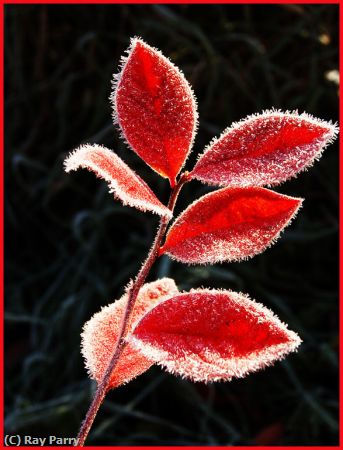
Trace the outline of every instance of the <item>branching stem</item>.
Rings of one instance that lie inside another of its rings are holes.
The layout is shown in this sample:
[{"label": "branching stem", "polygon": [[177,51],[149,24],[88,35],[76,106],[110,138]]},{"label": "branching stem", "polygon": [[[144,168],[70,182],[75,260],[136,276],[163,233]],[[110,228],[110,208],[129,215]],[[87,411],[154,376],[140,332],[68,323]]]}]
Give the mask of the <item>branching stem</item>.
[{"label": "branching stem", "polygon": [[[120,331],[112,355],[110,362],[96,390],[93,400],[83,421],[76,441],[75,446],[83,446],[94,421],[98,411],[109,389],[109,384],[111,376],[125,347],[125,337],[133,308],[139,292],[147,277],[152,266],[158,257],[160,248],[170,219],[166,217],[161,217],[159,225],[154,242],[146,259],[132,284],[127,292],[128,298],[125,311],[121,323]],[[173,211],[179,193],[184,184],[189,181],[188,176],[188,172],[184,172],[175,186],[173,187],[168,204],[168,208]]]}]

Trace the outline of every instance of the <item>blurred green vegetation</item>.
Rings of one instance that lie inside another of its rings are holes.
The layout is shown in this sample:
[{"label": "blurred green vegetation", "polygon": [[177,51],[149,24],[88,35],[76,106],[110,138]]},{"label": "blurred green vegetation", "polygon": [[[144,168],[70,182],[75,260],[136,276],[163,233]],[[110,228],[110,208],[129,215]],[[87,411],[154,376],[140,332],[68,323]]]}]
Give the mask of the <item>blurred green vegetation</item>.
[{"label": "blurred green vegetation", "polygon": [[[182,69],[198,97],[200,125],[192,155],[186,164],[189,170],[203,147],[233,121],[271,107],[309,112],[324,119],[337,120],[338,88],[333,75],[338,68],[338,5],[187,5],[9,5],[5,6],[6,147],[5,151],[6,249],[5,321],[6,367],[6,433],[74,437],[91,399],[94,386],[88,379],[79,350],[81,327],[93,313],[122,294],[125,284],[135,275],[152,242],[158,218],[120,205],[108,194],[106,184],[85,171],[66,176],[62,163],[67,153],[83,142],[98,142],[113,149],[146,180],[164,202],[168,195],[168,183],[160,178],[124,145],[111,121],[110,82],[131,36],[138,35],[158,48]],[[176,378],[155,367],[127,385],[112,392],[101,409],[87,444],[100,445],[327,445],[338,444],[338,336],[338,151],[335,143],[311,169],[276,190],[307,199],[297,218],[272,248],[247,262],[209,266],[186,266],[163,257],[153,268],[150,278],[173,276],[181,289],[204,286],[226,288],[245,292],[275,311],[304,341],[298,353],[266,370],[232,382],[203,385]],[[209,189],[195,181],[186,186],[180,198],[177,212]]]}]

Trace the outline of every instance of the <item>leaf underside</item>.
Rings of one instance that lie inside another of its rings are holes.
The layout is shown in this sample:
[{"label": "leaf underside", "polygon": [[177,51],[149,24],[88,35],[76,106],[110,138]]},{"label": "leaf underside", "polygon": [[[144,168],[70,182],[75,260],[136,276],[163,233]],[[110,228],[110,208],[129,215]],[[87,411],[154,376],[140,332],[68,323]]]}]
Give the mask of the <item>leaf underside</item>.
[{"label": "leaf underside", "polygon": [[[85,360],[85,364],[90,376],[98,382],[100,382],[109,363],[118,338],[122,319],[127,301],[127,293],[120,299],[109,305],[104,307],[87,322],[85,323],[82,334],[82,353]],[[164,278],[151,283],[147,283],[141,288],[133,309],[128,330],[128,334],[132,329],[132,324],[141,318],[150,308],[158,303],[166,295],[176,295],[178,290],[173,280],[168,278]],[[125,348],[113,373],[110,380],[109,387],[114,388],[129,381],[149,369],[154,362],[128,344]]]},{"label": "leaf underside", "polygon": [[92,171],[99,177],[104,179],[108,182],[111,192],[126,205],[131,206],[143,211],[150,211],[162,216],[172,217],[172,212],[158,200],[154,193],[144,181],[133,171],[112,151],[100,145],[93,145],[87,144],[80,147],[70,154],[65,161],[65,170],[68,172],[80,168],[85,168]]}]

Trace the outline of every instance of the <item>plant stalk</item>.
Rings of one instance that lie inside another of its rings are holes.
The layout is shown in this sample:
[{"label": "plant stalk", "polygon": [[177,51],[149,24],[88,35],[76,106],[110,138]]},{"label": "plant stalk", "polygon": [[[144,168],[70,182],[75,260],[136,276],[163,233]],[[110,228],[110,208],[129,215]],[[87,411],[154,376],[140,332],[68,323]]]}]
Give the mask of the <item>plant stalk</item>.
[{"label": "plant stalk", "polygon": [[[83,446],[94,421],[98,411],[109,389],[109,384],[111,376],[125,347],[125,342],[124,340],[132,311],[139,292],[147,277],[153,264],[159,256],[160,247],[170,220],[168,217],[161,217],[158,229],[152,246],[146,259],[136,277],[134,281],[130,286],[127,294],[128,298],[124,314],[121,323],[120,331],[112,355],[110,362],[98,386],[91,404],[88,410],[85,418],[81,425],[79,433],[76,440],[75,446]],[[179,179],[178,183],[174,187],[171,192],[168,204],[168,208],[173,211],[179,193],[184,184],[189,181],[188,172],[184,172]]]}]

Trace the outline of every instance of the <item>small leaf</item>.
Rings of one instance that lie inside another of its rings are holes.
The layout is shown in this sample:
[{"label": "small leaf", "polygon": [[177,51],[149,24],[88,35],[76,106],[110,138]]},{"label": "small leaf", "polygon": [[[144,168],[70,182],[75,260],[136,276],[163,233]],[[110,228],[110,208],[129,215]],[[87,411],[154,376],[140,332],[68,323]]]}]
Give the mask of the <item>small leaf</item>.
[{"label": "small leaf", "polygon": [[180,261],[188,263],[214,263],[222,261],[234,261],[251,257],[263,251],[276,240],[280,232],[289,222],[296,213],[301,204],[302,200],[277,193],[264,188],[253,187],[249,188],[227,188],[212,192],[202,197],[189,206],[175,221],[168,232],[164,246],[160,249],[160,254],[166,253]]},{"label": "small leaf", "polygon": [[197,113],[195,99],[190,87],[180,70],[158,51],[148,45],[140,39],[134,38],[128,51],[128,57],[123,59],[122,71],[117,75],[113,93],[111,97],[114,111],[114,120],[119,123],[124,137],[132,149],[153,169],[162,176],[170,179],[171,186],[175,185],[175,178],[183,165],[193,144],[197,122]]},{"label": "small leaf", "polygon": [[[82,346],[81,350],[85,360],[85,364],[90,376],[99,383],[110,361],[118,337],[127,300],[127,293],[122,298],[111,304],[103,308],[90,319],[84,326],[82,334]],[[141,288],[134,307],[129,325],[128,332],[132,331],[132,323],[142,317],[152,306],[157,304],[166,295],[174,295],[178,293],[177,287],[172,279],[164,278],[151,283],[146,284]],[[114,388],[129,381],[149,369],[154,362],[132,347],[129,343],[124,350],[110,380],[109,388]]]},{"label": "small leaf", "polygon": [[298,347],[301,341],[297,334],[291,331],[269,310],[262,305],[251,300],[246,295],[229,291],[222,291],[199,289],[163,300],[142,318],[134,328],[133,335],[128,338],[132,345],[138,349],[145,355],[166,368],[169,372],[190,378],[195,381],[208,381],[230,380],[234,377],[243,377],[249,373],[265,367],[280,359]]},{"label": "small leaf", "polygon": [[112,151],[102,146],[86,144],[81,146],[69,155],[65,161],[65,169],[67,173],[81,167],[93,171],[98,176],[104,179],[109,183],[110,191],[126,205],[131,206],[143,211],[151,211],[161,216],[172,217],[172,212],[160,202],[152,191],[144,181],[133,171]]},{"label": "small leaf", "polygon": [[263,113],[250,116],[226,129],[220,137],[211,142],[199,159],[190,176],[206,183],[223,186],[241,187],[248,186],[270,186],[279,184],[292,177],[312,164],[314,160],[319,159],[324,148],[335,139],[339,129],[333,124],[313,117],[305,113],[299,114],[272,110]]}]

